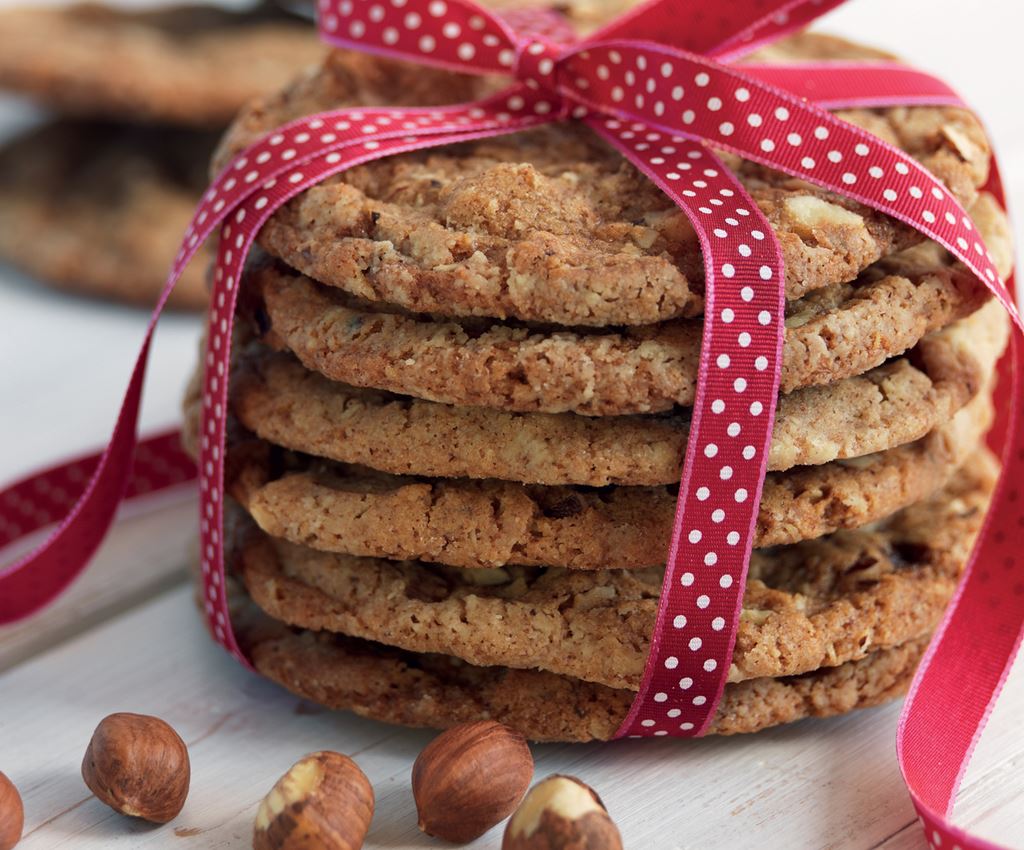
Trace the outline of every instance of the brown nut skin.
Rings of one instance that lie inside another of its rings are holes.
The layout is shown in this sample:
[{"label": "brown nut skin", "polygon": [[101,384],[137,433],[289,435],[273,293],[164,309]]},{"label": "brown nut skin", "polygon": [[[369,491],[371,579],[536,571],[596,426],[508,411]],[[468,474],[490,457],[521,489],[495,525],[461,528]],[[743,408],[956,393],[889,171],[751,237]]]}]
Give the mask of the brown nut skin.
[{"label": "brown nut skin", "polygon": [[157,823],[167,823],[181,811],[188,793],[190,780],[190,764],[186,745],[172,727],[157,717],[128,713],[114,713],[103,719],[93,734],[82,763],[82,775],[86,785],[101,801],[119,813]]},{"label": "brown nut skin", "polygon": [[420,829],[430,835],[455,843],[466,843],[478,837],[503,820],[515,809],[529,786],[535,765],[524,737],[495,721],[479,721],[453,727],[437,737],[421,752],[414,765],[412,773],[412,788],[418,811]]},{"label": "brown nut skin", "polygon": [[12,850],[18,843],[22,836],[24,821],[24,813],[23,804],[18,790],[5,774],[0,771],[0,850]]},{"label": "brown nut skin", "polygon": [[321,751],[304,756],[282,776],[262,801],[257,812],[253,838],[253,850],[359,850],[362,846],[374,812],[375,799],[372,784],[353,760],[337,752]]},{"label": "brown nut skin", "polygon": [[502,850],[623,850],[621,836],[600,798],[592,788],[574,777],[555,774],[534,786],[510,820],[503,836]]}]

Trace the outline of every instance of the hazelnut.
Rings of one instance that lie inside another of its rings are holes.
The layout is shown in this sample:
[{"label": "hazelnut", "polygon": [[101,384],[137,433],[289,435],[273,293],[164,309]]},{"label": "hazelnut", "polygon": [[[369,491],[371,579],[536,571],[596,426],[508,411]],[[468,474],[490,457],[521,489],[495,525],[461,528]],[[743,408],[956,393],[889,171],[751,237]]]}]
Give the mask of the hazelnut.
[{"label": "hazelnut", "polygon": [[622,850],[621,836],[598,795],[588,786],[574,777],[553,774],[532,789],[508,823],[502,843],[503,850]]},{"label": "hazelnut", "polygon": [[14,784],[0,771],[0,850],[11,850],[21,840],[24,820],[24,813],[22,801],[18,791]]},{"label": "hazelnut", "polygon": [[336,752],[322,751],[304,756],[282,776],[262,801],[257,812],[253,838],[253,850],[360,850],[374,813],[374,792],[369,780],[353,760]]},{"label": "hazelnut", "polygon": [[412,788],[418,811],[420,829],[428,834],[451,842],[466,843],[476,838],[506,818],[515,809],[529,786],[533,773],[533,761],[528,745],[523,737],[502,724],[492,721],[479,721],[453,727],[436,738],[421,752],[413,767]]},{"label": "hazelnut", "polygon": [[189,790],[190,764],[186,745],[170,725],[156,717],[127,713],[116,713],[104,718],[96,728],[85,754],[82,765],[82,775],[86,785],[102,802],[120,813],[155,823],[166,823],[175,817],[182,809]]}]

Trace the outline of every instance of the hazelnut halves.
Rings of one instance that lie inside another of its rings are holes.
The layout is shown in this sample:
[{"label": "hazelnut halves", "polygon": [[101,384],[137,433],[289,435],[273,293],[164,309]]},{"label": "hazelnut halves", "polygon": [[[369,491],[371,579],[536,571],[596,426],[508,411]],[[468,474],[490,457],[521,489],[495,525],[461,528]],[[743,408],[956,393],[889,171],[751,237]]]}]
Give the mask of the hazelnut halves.
[{"label": "hazelnut halves", "polygon": [[16,786],[0,771],[0,850],[11,850],[21,840],[24,821],[24,812],[21,798]]},{"label": "hazelnut halves", "polygon": [[420,829],[430,835],[453,842],[465,843],[476,838],[503,820],[515,809],[529,785],[533,774],[533,759],[525,739],[509,728],[493,721],[479,721],[454,727],[437,737],[421,753],[413,766],[412,785],[418,812]]},{"label": "hazelnut halves", "polygon": [[182,809],[189,790],[190,764],[186,745],[172,727],[159,718],[129,713],[115,713],[103,719],[93,734],[82,763],[82,776],[89,789],[104,803],[120,813],[155,823],[166,823],[175,817]]},{"label": "hazelnut halves", "polygon": [[359,850],[362,846],[374,812],[374,792],[369,780],[353,760],[336,752],[322,751],[307,755],[290,768],[278,781],[260,804],[256,817],[253,840],[253,850]]},{"label": "hazelnut halves", "polygon": [[621,836],[598,795],[591,788],[574,777],[554,775],[539,783],[530,791],[507,825],[502,844],[502,850],[613,850],[622,850]]}]

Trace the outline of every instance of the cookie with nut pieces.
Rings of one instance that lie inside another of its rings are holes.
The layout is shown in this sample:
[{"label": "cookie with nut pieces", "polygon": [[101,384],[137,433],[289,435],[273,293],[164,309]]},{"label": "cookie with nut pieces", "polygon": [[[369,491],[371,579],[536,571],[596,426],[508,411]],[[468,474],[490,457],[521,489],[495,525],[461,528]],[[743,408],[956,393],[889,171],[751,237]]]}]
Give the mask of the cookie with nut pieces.
[{"label": "cookie with nut pieces", "polygon": [[88,2],[58,7],[11,7],[0,11],[0,89],[26,95],[65,115],[213,128],[227,124],[242,106],[257,96],[273,91],[325,54],[312,26],[268,4],[239,12],[211,5],[182,5],[138,11]]},{"label": "cookie with nut pieces", "polygon": [[[637,325],[699,314],[703,308],[703,268],[698,239],[682,212],[651,182],[588,131],[569,125],[555,125],[524,133],[392,157],[357,167],[307,190],[273,215],[259,236],[264,250],[314,278],[367,300],[451,316],[481,316],[574,326]],[[726,157],[776,232],[786,264],[788,298],[797,299],[816,289],[851,280],[872,263],[922,240],[915,230],[847,199],[763,167]],[[427,106],[475,99],[495,90],[500,82],[334,52],[317,74],[247,108],[233,125],[215,161],[215,168],[261,135],[299,115],[346,106],[391,104]],[[968,205],[987,177],[989,146],[981,127],[967,111],[947,106],[841,111],[840,116],[907,150],[941,178]],[[828,37],[805,34],[764,57],[878,58],[878,54]]]},{"label": "cookie with nut pieces", "polygon": [[[252,616],[240,600],[237,627],[258,672],[295,694],[320,705],[403,726],[441,728],[482,719],[494,719],[515,729],[530,740],[580,742],[611,739],[626,716],[636,692],[612,688],[539,670],[473,666],[448,656],[414,653],[331,633],[289,630]],[[874,652],[862,659],[790,678],[761,678],[728,685],[708,733],[724,735],[750,733],[810,717],[828,717],[883,703],[904,694],[928,641],[919,640],[891,649]]]},{"label": "cookie with nut pieces", "polygon": [[[658,415],[590,417],[511,412],[475,406],[452,406],[343,384],[306,369],[291,356],[270,354],[258,345],[242,346],[235,357],[230,398],[232,413],[244,427],[269,442],[301,453],[396,474],[444,477],[494,478],[552,485],[663,485],[677,483],[687,435],[688,412],[675,410]],[[865,455],[914,441],[947,420],[984,384],[1005,341],[1008,323],[994,303],[960,329],[952,328],[922,342],[911,359],[900,358],[855,379],[789,394],[780,400],[767,468],[774,471]],[[199,413],[198,374],[186,396],[186,440],[194,430]]]},{"label": "cookie with nut pieces", "polygon": [[[677,500],[677,486],[588,488],[580,487],[529,485],[494,480],[438,479],[396,476],[297,455],[257,440],[229,445],[227,489],[267,535],[328,552],[402,560],[419,560],[469,568],[494,568],[512,564],[580,569],[641,568],[662,563],[668,550]],[[756,527],[755,547],[786,544],[872,523],[930,495],[945,485],[980,444],[993,416],[990,394],[983,393],[955,415],[952,420],[915,442],[859,458],[767,474]]]},{"label": "cookie with nut pieces", "polygon": [[[305,367],[337,382],[383,390],[456,405],[489,407],[517,412],[574,413],[599,416],[657,413],[694,402],[701,338],[680,328],[630,329],[620,333],[542,330],[505,324],[473,325],[369,308],[280,265],[257,262],[246,275],[247,307],[254,328],[273,349],[291,351]],[[843,379],[803,376],[799,367],[788,372],[783,352],[783,403],[820,413],[831,410],[870,415],[873,399],[885,401],[867,384],[900,380],[894,373],[901,372],[921,390],[946,378],[960,388],[959,401],[939,415],[944,419],[971,398],[1007,341],[1009,324],[1000,305],[992,300],[963,319],[919,341],[914,361],[895,357],[869,370],[870,363]],[[919,423],[934,402],[923,400],[902,412],[900,419]],[[839,388],[854,395],[838,400]],[[845,428],[835,439],[850,438]],[[817,464],[831,458],[805,460]]]},{"label": "cookie with nut pieces", "polygon": [[[17,266],[41,281],[77,294],[108,298],[140,305],[153,305],[166,284],[167,274],[205,185],[204,163],[216,139],[212,133],[183,128],[135,126],[107,122],[65,119],[44,124],[0,148],[0,259]],[[186,268],[167,303],[173,308],[199,310],[207,304],[206,269],[214,255],[206,245]]]},{"label": "cookie with nut pieces", "polygon": [[[663,569],[581,571],[511,566],[493,570],[465,569],[320,552],[251,531],[230,562],[254,602],[272,618],[300,628],[336,632],[414,651],[456,656],[473,665],[541,669],[618,689],[637,689],[642,675],[662,584]],[[995,461],[983,451],[973,456],[944,491],[869,527],[781,547],[756,550],[752,556],[729,681],[798,675],[922,638],[934,628],[952,594],[983,519],[995,478]]]}]

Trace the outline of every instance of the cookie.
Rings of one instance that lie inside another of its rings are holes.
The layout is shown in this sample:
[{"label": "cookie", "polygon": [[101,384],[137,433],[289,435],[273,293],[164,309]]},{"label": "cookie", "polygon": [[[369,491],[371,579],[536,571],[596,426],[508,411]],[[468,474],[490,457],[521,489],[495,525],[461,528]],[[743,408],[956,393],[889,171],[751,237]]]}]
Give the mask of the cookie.
[{"label": "cookie", "polygon": [[[627,714],[635,695],[631,690],[615,689],[543,671],[471,666],[451,657],[404,652],[369,642],[326,633],[294,632],[264,624],[255,627],[242,625],[241,636],[256,670],[303,699],[389,723],[415,727],[446,728],[461,723],[491,718],[514,728],[530,740],[580,742],[611,739]],[[755,679],[727,685],[708,733],[722,735],[749,733],[811,717],[827,717],[883,703],[905,693],[927,643],[921,640],[868,655],[863,659],[795,677]]]},{"label": "cookie", "polygon": [[[269,354],[256,345],[239,356],[232,375],[231,411],[245,427],[269,442],[307,454],[393,473],[435,477],[495,478],[550,485],[662,485],[678,483],[687,440],[688,415],[686,411],[647,416],[582,417],[571,414],[522,414],[476,407],[458,407],[345,386],[306,369],[286,355]],[[774,471],[870,454],[916,440],[944,422],[975,393],[1005,342],[1008,325],[997,304],[981,310],[967,330],[952,328],[920,344],[915,367],[906,357],[830,387],[805,389],[781,398],[767,466]],[[954,365],[962,361],[974,363],[961,374]],[[952,376],[963,374],[967,383]]]},{"label": "cookie", "polygon": [[[245,278],[250,313],[264,340],[274,348],[291,350],[305,366],[335,381],[396,392],[450,404],[481,406],[523,412],[572,412],[587,415],[616,415],[659,412],[694,402],[701,336],[679,323],[615,333],[558,332],[505,325],[474,326],[398,313],[375,312],[278,264],[255,263]],[[990,305],[917,343],[916,354],[936,347],[948,350],[931,365],[941,367],[927,382],[958,384],[980,366],[981,348],[1004,344],[1006,321],[991,314],[1001,309]],[[866,374],[792,392],[801,382],[791,365],[792,344],[785,345],[781,386],[793,406],[829,399],[834,406],[841,394],[872,380],[872,376],[911,368],[904,357],[892,360]],[[969,348],[980,348],[976,358]],[[851,409],[860,413],[863,403]]]},{"label": "cookie", "polygon": [[280,87],[302,69],[319,62],[325,52],[311,26],[269,6],[243,11],[231,11],[213,6],[175,6],[135,12],[89,2],[65,7],[19,7],[0,11],[0,88],[30,96],[63,114],[131,121],[151,121],[213,128],[226,124],[247,101]]},{"label": "cookie", "polygon": [[[475,665],[542,669],[618,688],[638,688],[655,619],[663,569],[582,571],[511,566],[485,571],[323,553],[253,532],[233,564],[254,602],[271,617],[301,628],[338,632],[414,651],[453,655]],[[889,648],[927,635],[941,616],[982,522],[995,477],[994,459],[977,453],[942,492],[875,525],[785,547],[756,550],[752,558],[729,681],[793,675],[861,658],[872,650]]]},{"label": "cookie", "polygon": [[[310,189],[276,212],[259,236],[265,250],[313,277],[366,299],[398,304],[410,310],[578,325],[647,324],[700,313],[703,305],[703,264],[698,241],[684,214],[654,185],[610,147],[579,126],[561,124],[509,136],[398,156],[361,166]],[[853,279],[869,264],[922,239],[913,229],[850,200],[764,168],[728,158],[775,230],[786,262],[788,298],[795,299],[816,288]],[[281,123],[303,114],[343,106],[410,102],[408,92],[431,88],[421,105],[462,101],[494,91],[495,83],[378,60],[376,69],[334,53],[319,73],[250,108],[236,121],[215,161],[219,168],[235,152]],[[855,110],[840,116],[865,125],[922,160],[969,205],[987,175],[989,148],[981,127],[967,111],[949,108],[919,107],[911,110]]]},{"label": "cookie", "polygon": [[[787,332],[783,366],[783,391],[828,382],[859,374],[914,345],[921,337],[973,312],[989,297],[986,287],[934,243],[925,243],[874,264],[856,282],[823,288],[787,305]],[[671,352],[679,359],[679,368],[695,373],[702,331],[700,320],[682,320],[657,326],[601,336],[578,334],[592,346],[606,346],[606,361],[635,356],[638,349],[653,350],[656,357]],[[525,342],[521,351],[511,351],[517,337],[502,333],[502,328],[472,323],[417,323],[407,325],[424,339],[431,335],[442,340],[449,334],[485,332],[478,342],[482,357],[488,358],[487,342],[507,349],[501,354],[513,364],[518,357],[528,361],[531,352]],[[1007,218],[992,197],[984,193],[972,208],[982,237],[991,242],[1002,273],[1007,276],[1012,268],[1012,249]],[[413,306],[447,312],[441,299],[420,301]],[[416,293],[427,294],[429,289],[415,284]],[[573,336],[566,334],[560,338],[566,345]],[[322,255],[307,251],[306,255],[315,258]],[[334,251],[335,241],[326,251]],[[406,298],[405,307],[414,304]]]},{"label": "cookie", "polygon": [[[420,560],[467,568],[489,568],[518,565],[590,569],[636,569],[663,563],[669,545],[677,499],[677,487],[615,487],[602,489],[530,486],[498,481],[437,480],[394,476],[287,454],[265,443],[255,441],[229,447],[228,490],[266,534],[324,551],[401,560]],[[768,474],[762,496],[754,546],[787,544],[874,522],[929,496],[942,487],[980,443],[993,415],[989,396],[983,393],[958,413],[951,422],[916,442],[868,457]]]},{"label": "cookie", "polygon": [[[163,288],[172,263],[205,185],[204,166],[216,137],[199,131],[64,120],[35,129],[0,150],[0,259],[16,265],[35,278],[73,292],[151,306]],[[207,246],[189,265],[170,298],[171,307],[200,310],[207,304],[206,272],[214,253]]]}]

